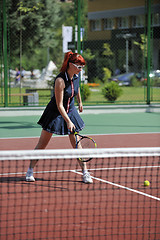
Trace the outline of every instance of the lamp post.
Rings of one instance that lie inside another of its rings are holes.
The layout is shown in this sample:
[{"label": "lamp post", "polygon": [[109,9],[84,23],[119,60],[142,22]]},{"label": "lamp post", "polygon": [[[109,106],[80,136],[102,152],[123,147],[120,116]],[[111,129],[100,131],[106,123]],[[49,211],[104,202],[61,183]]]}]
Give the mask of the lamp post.
[{"label": "lamp post", "polygon": [[128,33],[124,34],[123,33],[123,37],[126,41],[126,73],[128,73],[129,69],[129,63],[128,65],[129,61],[129,50],[128,52],[129,46],[129,38],[133,37],[132,36],[132,34]]}]

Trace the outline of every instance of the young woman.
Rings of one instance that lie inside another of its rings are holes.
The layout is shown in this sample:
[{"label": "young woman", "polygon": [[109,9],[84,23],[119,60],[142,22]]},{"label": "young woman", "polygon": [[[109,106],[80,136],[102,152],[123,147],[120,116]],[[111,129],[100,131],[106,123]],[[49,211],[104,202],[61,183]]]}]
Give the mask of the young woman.
[{"label": "young woman", "polygon": [[[38,123],[42,126],[42,131],[37,145],[35,149],[45,149],[48,143],[51,138],[53,133],[60,135],[68,135],[72,146],[74,149],[76,144],[75,137],[73,133],[74,128],[78,132],[84,128],[84,123],[76,109],[74,105],[74,97],[76,95],[79,106],[79,112],[83,112],[83,107],[81,99],[79,84],[79,74],[82,69],[85,65],[85,61],[83,57],[78,53],[74,53],[70,51],[65,54],[63,65],[62,65],[60,74],[55,78],[54,87],[54,95],[51,100],[46,107]],[[83,177],[82,179],[84,183],[92,183],[92,178],[87,170],[86,163],[79,162],[83,173]],[[26,181],[35,181],[33,174],[33,170],[38,160],[32,160],[28,169],[26,176]]]}]

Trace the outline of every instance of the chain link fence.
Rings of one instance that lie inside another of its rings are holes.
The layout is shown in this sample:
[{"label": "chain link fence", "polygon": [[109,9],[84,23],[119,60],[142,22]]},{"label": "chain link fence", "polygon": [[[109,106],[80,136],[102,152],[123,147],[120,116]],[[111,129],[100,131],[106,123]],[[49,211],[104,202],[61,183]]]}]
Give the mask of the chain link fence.
[{"label": "chain link fence", "polygon": [[[89,81],[97,83],[101,85],[111,81],[116,81],[123,91],[123,94],[117,99],[117,103],[141,103],[147,102],[147,77],[147,73],[149,70],[150,84],[150,101],[155,103],[160,101],[160,4],[156,1],[150,1],[151,5],[149,10],[148,1],[140,1],[142,5],[138,6],[133,2],[132,7],[127,7],[127,3],[123,1],[121,6],[117,10],[113,4],[102,1],[97,2],[95,1],[88,1],[89,6],[88,9],[89,10],[88,15],[89,22],[87,38],[84,45],[84,52],[88,51],[88,77]],[[150,57],[149,54],[148,45],[150,46],[151,52]],[[151,14],[151,22],[149,22],[148,15]],[[149,39],[149,34],[150,32],[151,39]],[[150,62],[148,66],[148,57]],[[97,4],[102,4],[101,7]]]},{"label": "chain link fence", "polygon": [[[81,1],[81,13],[77,13],[72,14],[72,25],[75,30],[77,14],[81,14],[81,41],[82,53],[87,63],[82,76],[82,81],[89,86],[90,94],[85,100],[84,104],[112,104],[102,93],[102,90],[107,83],[116,82],[123,92],[114,102],[119,104],[156,103],[160,103],[160,6],[159,2],[155,0],[149,1],[141,1],[141,4],[137,5],[133,2],[132,6],[128,7],[125,1],[115,7],[111,1],[88,0],[88,7],[86,7],[87,1]],[[2,0],[1,3],[0,32],[1,39],[0,42],[0,84],[1,88],[0,99],[0,106],[37,106],[44,105],[49,101],[52,94],[52,81],[55,75],[57,74],[63,59],[62,42],[62,27],[65,16],[62,18],[64,6],[72,13],[77,10],[77,0],[67,3],[60,3],[57,0],[39,1]],[[4,94],[5,82],[4,44],[4,21],[6,21],[7,31],[6,41],[7,47],[7,68],[8,100],[7,105]],[[74,44],[76,40],[70,42],[71,50],[75,51]],[[5,2],[6,20],[4,17],[4,4]],[[148,14],[151,14],[151,22],[149,22]],[[152,3],[149,9],[148,2]],[[73,30],[73,39],[75,34]],[[147,55],[150,50],[150,56]],[[149,75],[150,81],[147,80]],[[149,100],[147,99],[149,93]]]},{"label": "chain link fence", "polygon": [[[0,84],[1,88],[1,97],[0,106],[32,106],[45,105],[50,99],[52,91],[50,83],[55,75],[62,61],[63,56],[62,51],[62,43],[61,30],[59,33],[56,29],[61,29],[63,19],[60,15],[61,11],[61,6],[56,0],[40,1],[3,0],[1,3],[1,17],[0,21],[1,41],[0,39],[1,47],[1,80]],[[8,95],[7,104],[5,98],[4,89],[6,88],[5,83],[5,67],[7,67],[7,87]],[[7,47],[7,62],[5,62],[5,56],[4,47]],[[6,30],[6,38],[5,38],[4,30]],[[5,22],[6,28],[4,25]]]}]

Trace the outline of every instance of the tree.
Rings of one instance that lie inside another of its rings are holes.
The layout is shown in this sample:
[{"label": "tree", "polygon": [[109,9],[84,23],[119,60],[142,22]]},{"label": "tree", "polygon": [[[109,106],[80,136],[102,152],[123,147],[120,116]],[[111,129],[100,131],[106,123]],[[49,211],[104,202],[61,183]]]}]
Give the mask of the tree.
[{"label": "tree", "polygon": [[139,47],[142,53],[142,58],[143,56],[142,63],[142,69],[146,68],[145,67],[144,63],[145,65],[145,60],[147,57],[147,36],[145,34],[141,34],[140,37],[140,41],[139,42],[135,41],[133,43]]},{"label": "tree", "polygon": [[[55,0],[49,0],[38,2],[35,0],[30,1],[24,0],[20,2],[20,4],[18,0],[9,0],[8,6],[9,10],[10,22],[10,38],[10,42],[13,44],[10,44],[11,60],[13,64],[15,61],[15,57],[17,60],[21,53],[20,52],[22,49],[22,54],[25,55],[29,62],[36,53],[37,55],[37,49],[42,50],[38,52],[44,52],[44,48],[47,53],[47,48],[51,48],[51,52],[57,53],[56,51],[59,45],[61,40],[57,34],[57,30],[60,26],[60,21],[62,17],[60,14],[60,4]],[[44,60],[41,66],[34,66],[43,68],[46,64]],[[34,62],[31,63],[36,65]],[[28,63],[25,64],[28,65]]]},{"label": "tree", "polygon": [[140,42],[134,41],[133,43],[138,46],[140,47],[138,48],[140,48],[142,52],[144,57],[147,57],[147,46],[146,48],[147,44],[147,36],[146,36],[143,34],[141,34],[140,37],[141,38]]},{"label": "tree", "polygon": [[108,81],[108,78],[110,78],[112,73],[111,71],[113,63],[112,65],[112,62],[114,53],[112,51],[110,47],[110,44],[108,43],[104,43],[103,47],[104,47],[103,55],[106,57],[106,60],[104,61],[106,66],[103,68],[104,75],[103,80],[104,82]]}]

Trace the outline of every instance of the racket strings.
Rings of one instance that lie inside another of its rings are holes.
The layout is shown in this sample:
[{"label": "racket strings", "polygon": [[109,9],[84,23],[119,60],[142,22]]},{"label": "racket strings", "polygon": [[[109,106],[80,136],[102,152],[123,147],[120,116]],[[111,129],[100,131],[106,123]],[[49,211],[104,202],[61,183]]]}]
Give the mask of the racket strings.
[{"label": "racket strings", "polygon": [[92,139],[87,138],[83,138],[78,142],[78,146],[81,148],[95,148],[95,144],[92,140]]},{"label": "racket strings", "polygon": [[[81,138],[78,142],[78,146],[76,147],[83,149],[95,148],[96,147],[96,143],[91,139],[87,137],[88,138]],[[87,162],[91,160],[93,158],[79,158],[78,160],[85,162]]]}]

